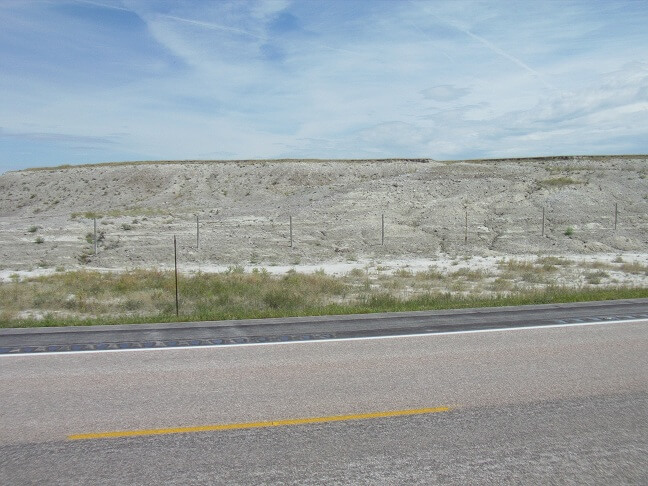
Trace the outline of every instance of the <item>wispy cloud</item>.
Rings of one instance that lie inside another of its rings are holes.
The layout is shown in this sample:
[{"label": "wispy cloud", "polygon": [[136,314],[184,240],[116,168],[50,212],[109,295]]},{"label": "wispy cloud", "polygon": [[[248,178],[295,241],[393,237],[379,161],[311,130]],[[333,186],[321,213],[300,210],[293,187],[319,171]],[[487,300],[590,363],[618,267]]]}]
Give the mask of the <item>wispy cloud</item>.
[{"label": "wispy cloud", "polygon": [[473,1],[402,2],[367,0],[320,3],[296,1],[233,1],[63,0],[57,1],[3,3],[0,7],[0,57],[4,66],[0,73],[0,171],[32,164],[103,161],[122,158],[261,157],[363,157],[412,156],[450,158],[604,151],[648,151],[646,56],[648,12],[642,2],[623,3],[537,2],[516,11],[503,5]]},{"label": "wispy cloud", "polygon": [[252,32],[241,29],[230,27],[223,25],[218,24],[211,22],[207,22],[188,19],[171,15],[163,15],[162,17],[177,21],[199,26],[203,28],[214,30],[223,31],[231,33],[240,34],[262,40],[268,40],[268,37],[259,35]]},{"label": "wispy cloud", "polygon": [[131,12],[131,9],[118,5],[104,3],[96,1],[90,0],[74,0],[76,3],[81,4],[104,8],[129,12]]},{"label": "wispy cloud", "polygon": [[466,88],[462,88],[447,84],[445,85],[439,85],[424,89],[420,92],[425,98],[437,101],[454,101],[468,94],[469,90]]},{"label": "wispy cloud", "polygon": [[99,145],[109,145],[118,143],[120,135],[102,136],[88,136],[73,134],[50,132],[14,132],[5,130],[0,126],[0,138],[10,138],[30,141],[79,144],[90,144],[94,146]]}]

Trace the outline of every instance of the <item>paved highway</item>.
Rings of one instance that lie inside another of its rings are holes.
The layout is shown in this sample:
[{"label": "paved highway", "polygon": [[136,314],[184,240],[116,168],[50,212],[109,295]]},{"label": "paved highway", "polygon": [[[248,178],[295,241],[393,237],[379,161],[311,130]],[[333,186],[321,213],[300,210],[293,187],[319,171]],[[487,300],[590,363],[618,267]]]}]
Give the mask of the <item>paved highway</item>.
[{"label": "paved highway", "polygon": [[[148,349],[136,351],[27,354],[0,357],[0,476],[9,484],[144,484],[159,483],[272,484],[277,483],[300,484],[509,483],[647,484],[648,473],[648,319],[614,323],[368,339],[253,345]],[[419,414],[329,421],[334,417],[432,408]],[[103,433],[144,433],[140,436],[101,438]],[[291,425],[296,420],[316,417],[324,421]],[[222,430],[189,432],[200,425]],[[86,440],[82,434],[99,434]]]},{"label": "paved highway", "polygon": [[183,323],[19,329],[0,329],[0,354],[109,350],[221,345],[273,342],[289,342],[309,340],[450,332],[460,330],[551,325],[571,323],[648,318],[648,299],[629,299],[611,301],[507,307],[353,315]]}]

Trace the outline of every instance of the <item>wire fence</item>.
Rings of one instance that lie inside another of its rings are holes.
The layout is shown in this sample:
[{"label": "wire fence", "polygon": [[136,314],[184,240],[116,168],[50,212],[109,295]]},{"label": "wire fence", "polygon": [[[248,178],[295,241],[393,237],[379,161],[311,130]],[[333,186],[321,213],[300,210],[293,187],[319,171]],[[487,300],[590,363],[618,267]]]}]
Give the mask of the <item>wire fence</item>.
[{"label": "wire fence", "polygon": [[[130,216],[88,219],[82,218],[57,227],[37,224],[35,218],[24,221],[23,229],[12,232],[9,227],[22,226],[0,221],[0,254],[5,261],[18,261],[23,257],[32,261],[47,260],[57,261],[57,254],[71,256],[83,264],[112,255],[135,264],[146,261],[168,261],[170,240],[175,236],[179,250],[185,259],[202,260],[241,261],[242,254],[275,250],[322,258],[332,254],[379,252],[414,254],[455,251],[469,253],[479,249],[500,250],[527,248],[530,252],[547,251],[567,245],[583,244],[603,248],[619,249],[619,238],[632,242],[633,250],[644,249],[647,244],[648,216],[638,207],[623,208],[617,203],[603,210],[591,204],[578,210],[552,205],[529,208],[525,211],[511,211],[510,205],[483,207],[458,206],[442,207],[437,211],[413,208],[409,213],[372,212],[366,213],[308,214],[297,210],[295,214],[253,215],[198,214],[173,216],[151,216],[140,219]],[[265,257],[252,255],[251,260]]]}]

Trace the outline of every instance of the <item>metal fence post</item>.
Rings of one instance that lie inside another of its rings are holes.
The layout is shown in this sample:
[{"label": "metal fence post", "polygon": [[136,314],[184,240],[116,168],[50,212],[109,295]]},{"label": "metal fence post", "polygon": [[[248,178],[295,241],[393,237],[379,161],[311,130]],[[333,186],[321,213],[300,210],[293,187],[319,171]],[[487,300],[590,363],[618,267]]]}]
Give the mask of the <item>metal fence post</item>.
[{"label": "metal fence post", "polygon": [[177,252],[176,235],[174,235],[174,259],[175,281],[175,298],[176,316],[180,315],[179,314],[179,306],[178,285],[178,281],[177,258]]}]

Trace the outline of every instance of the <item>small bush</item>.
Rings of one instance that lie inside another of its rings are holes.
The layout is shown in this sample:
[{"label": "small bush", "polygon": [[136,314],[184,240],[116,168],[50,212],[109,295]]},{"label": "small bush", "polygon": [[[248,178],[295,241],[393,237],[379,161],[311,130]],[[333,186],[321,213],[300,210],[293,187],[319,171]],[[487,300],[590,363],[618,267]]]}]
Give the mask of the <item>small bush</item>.
[{"label": "small bush", "polygon": [[289,308],[294,308],[302,304],[303,300],[296,292],[288,291],[285,289],[272,289],[265,293],[263,300],[266,305],[272,309]]},{"label": "small bush", "polygon": [[433,267],[429,267],[427,271],[419,272],[415,275],[416,279],[425,281],[426,280],[443,280],[445,276],[442,272]]},{"label": "small bush", "polygon": [[398,277],[404,278],[408,278],[413,276],[413,274],[410,270],[403,268],[401,268],[394,272],[394,275]]},{"label": "small bush", "polygon": [[30,226],[28,230],[28,232],[33,233],[37,232],[38,228],[37,226]]},{"label": "small bush", "polygon": [[227,274],[244,274],[245,270],[243,266],[239,265],[234,265],[236,266],[229,266],[225,272]]},{"label": "small bush", "polygon": [[512,282],[509,280],[501,277],[497,277],[491,285],[491,289],[497,292],[511,291],[514,287]]},{"label": "small bush", "polygon": [[574,233],[574,231],[572,227],[569,227],[565,230],[564,235],[567,236],[572,236]]},{"label": "small bush", "polygon": [[502,260],[498,262],[498,266],[501,270],[505,270],[510,272],[523,271],[531,271],[534,269],[534,265],[531,263],[526,261],[513,259],[507,260]]},{"label": "small bush", "polygon": [[595,272],[591,272],[585,275],[585,277],[586,281],[590,284],[600,284],[603,277],[604,278],[608,278],[609,274],[606,272],[600,270]]},{"label": "small bush", "polygon": [[558,177],[556,178],[552,178],[543,180],[538,182],[538,187],[543,188],[562,187],[568,185],[579,184],[583,183],[568,177]]},{"label": "small bush", "polygon": [[522,281],[529,283],[537,284],[546,283],[546,280],[544,276],[536,271],[526,271],[521,273],[521,277]]},{"label": "small bush", "polygon": [[636,274],[647,273],[648,275],[648,266],[643,265],[637,261],[630,263],[625,263],[620,266],[621,270],[626,273]]},{"label": "small bush", "polygon": [[462,268],[450,274],[451,277],[463,277],[469,281],[479,281],[489,276],[485,271],[477,269],[478,270],[472,270],[468,268]]},{"label": "small bush", "polygon": [[583,263],[582,266],[587,268],[596,269],[611,269],[615,268],[612,264],[605,262],[598,261],[595,261],[591,262]]},{"label": "small bush", "polygon": [[45,240],[44,238],[39,236],[39,237],[36,238],[35,241],[36,244],[42,244],[46,241]]},{"label": "small bush", "polygon": [[549,256],[543,257],[538,257],[535,263],[545,266],[567,266],[573,263],[573,261],[563,257]]}]

